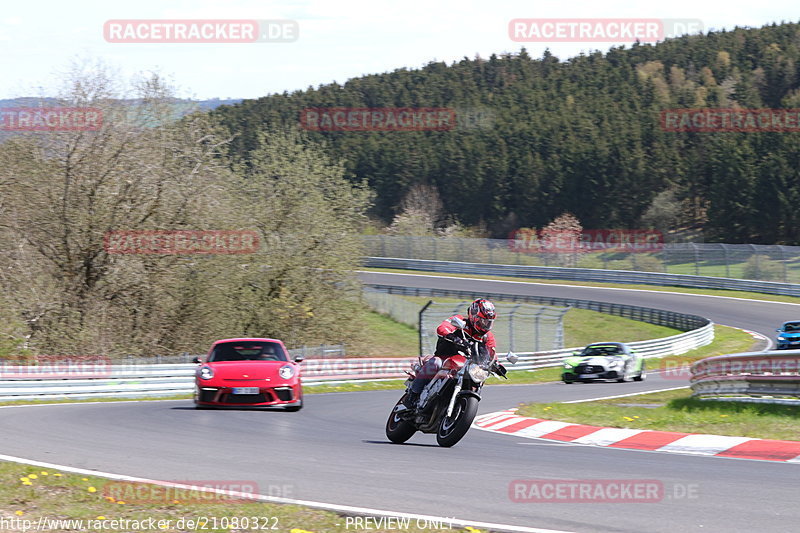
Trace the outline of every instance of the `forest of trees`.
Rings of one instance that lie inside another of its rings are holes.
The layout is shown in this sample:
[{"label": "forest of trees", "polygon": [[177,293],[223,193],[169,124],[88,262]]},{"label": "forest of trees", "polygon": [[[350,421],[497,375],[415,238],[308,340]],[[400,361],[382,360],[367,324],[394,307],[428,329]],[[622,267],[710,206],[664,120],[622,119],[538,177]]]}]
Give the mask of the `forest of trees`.
[{"label": "forest of trees", "polygon": [[365,180],[376,194],[372,215],[388,223],[400,211],[404,199],[414,186],[436,189],[446,215],[462,224],[487,227],[490,237],[504,237],[516,227],[541,227],[565,211],[576,214],[584,228],[692,227],[702,231],[706,241],[800,244],[800,138],[797,133],[761,132],[667,132],[660,129],[660,110],[675,108],[800,108],[800,24],[788,23],[760,28],[713,32],[703,36],[684,36],[654,45],[634,45],[562,60],[548,53],[536,60],[526,52],[463,60],[450,65],[436,61],[418,70],[403,69],[291,93],[273,95],[232,106],[223,106],[212,112],[237,136],[229,146],[234,160],[246,160],[257,146],[260,132],[277,127],[299,127],[300,110],[311,107],[445,107],[488,111],[492,123],[443,131],[395,132],[308,132],[309,139],[322,141],[333,160],[341,160],[354,184]]}]

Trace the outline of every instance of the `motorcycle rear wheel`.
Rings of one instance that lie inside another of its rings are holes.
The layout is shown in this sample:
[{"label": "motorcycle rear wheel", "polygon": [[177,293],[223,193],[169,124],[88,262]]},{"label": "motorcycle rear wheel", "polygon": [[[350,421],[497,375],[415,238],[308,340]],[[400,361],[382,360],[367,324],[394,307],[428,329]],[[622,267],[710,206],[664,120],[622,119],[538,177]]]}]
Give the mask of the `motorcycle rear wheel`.
[{"label": "motorcycle rear wheel", "polygon": [[[404,443],[415,434],[417,430],[415,426],[409,422],[400,418],[400,416],[393,409],[386,423],[386,437],[392,442],[398,444]],[[405,397],[405,394],[395,406],[402,404]]]},{"label": "motorcycle rear wheel", "polygon": [[469,429],[477,413],[479,400],[473,396],[462,395],[456,399],[451,417],[444,417],[441,422],[437,434],[437,441],[440,446],[445,447],[451,447],[460,441]]}]

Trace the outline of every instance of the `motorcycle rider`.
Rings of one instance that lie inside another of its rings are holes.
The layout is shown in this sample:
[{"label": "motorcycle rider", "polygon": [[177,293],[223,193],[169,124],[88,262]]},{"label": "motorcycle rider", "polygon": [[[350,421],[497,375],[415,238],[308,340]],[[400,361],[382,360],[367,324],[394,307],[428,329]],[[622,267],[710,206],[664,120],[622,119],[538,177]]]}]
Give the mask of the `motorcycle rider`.
[{"label": "motorcycle rider", "polygon": [[[494,334],[490,331],[496,316],[495,306],[491,301],[484,299],[477,299],[468,306],[466,321],[462,315],[455,315],[445,320],[438,326],[437,331],[438,338],[434,356],[429,359],[417,373],[411,387],[411,391],[402,403],[409,409],[414,409],[422,391],[427,384],[442,367],[445,360],[461,351],[465,351],[471,339],[484,343],[493,360],[495,356],[496,344]],[[457,326],[458,321],[466,324],[463,329]],[[497,368],[501,371],[506,370],[498,363]]]}]

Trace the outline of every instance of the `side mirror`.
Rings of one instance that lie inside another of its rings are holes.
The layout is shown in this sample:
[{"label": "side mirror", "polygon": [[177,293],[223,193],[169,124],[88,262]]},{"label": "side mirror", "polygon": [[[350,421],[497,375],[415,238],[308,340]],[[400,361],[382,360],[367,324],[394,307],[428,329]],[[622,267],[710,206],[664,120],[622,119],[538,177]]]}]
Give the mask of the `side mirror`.
[{"label": "side mirror", "polygon": [[200,358],[198,357],[194,357],[192,360],[193,363],[200,364],[202,362]]},{"label": "side mirror", "polygon": [[506,356],[506,358],[511,364],[515,364],[518,362],[519,358],[517,355],[512,352],[509,351]]},{"label": "side mirror", "polygon": [[305,358],[301,355],[297,355],[299,356],[295,356],[293,360],[295,361],[293,362],[299,363],[303,361],[304,361]]}]

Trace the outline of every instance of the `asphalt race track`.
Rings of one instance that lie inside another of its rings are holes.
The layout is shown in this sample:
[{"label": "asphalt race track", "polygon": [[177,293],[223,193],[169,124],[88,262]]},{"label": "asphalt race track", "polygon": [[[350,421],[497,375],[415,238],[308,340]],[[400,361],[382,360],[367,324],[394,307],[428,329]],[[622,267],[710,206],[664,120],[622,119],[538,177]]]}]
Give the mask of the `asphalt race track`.
[{"label": "asphalt race track", "polygon": [[[642,532],[707,531],[795,531],[800,520],[796,494],[800,465],[579,446],[491,434],[473,429],[454,449],[438,448],[433,435],[416,435],[405,445],[391,445],[384,436],[384,424],[398,391],[307,395],[305,408],[299,412],[231,410],[196,411],[189,400],[0,408],[0,450],[2,454],[75,467],[161,480],[246,480],[256,482],[262,494],[281,494],[297,499],[563,531]],[[675,294],[421,276],[363,273],[361,278],[371,283],[462,288],[491,292],[555,295],[656,307],[704,315],[717,323],[753,329],[771,337],[780,322],[800,317],[800,306]],[[600,479],[657,480],[665,486],[666,498],[655,503],[515,503],[509,496],[509,485],[516,479]],[[563,401],[675,387],[683,383],[651,373],[644,383],[545,384],[486,387],[480,413],[512,407],[522,401]],[[304,526],[300,524],[280,524],[287,529]]]}]

